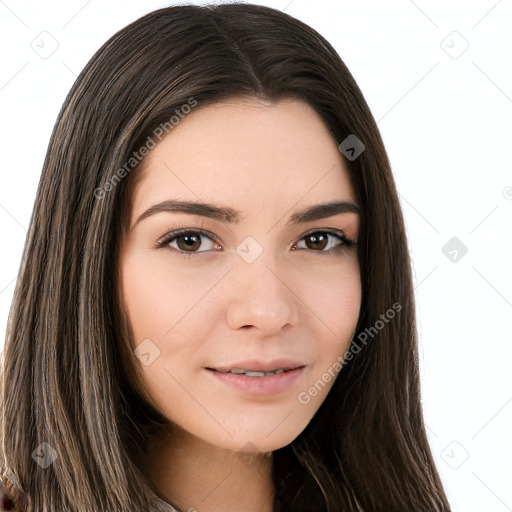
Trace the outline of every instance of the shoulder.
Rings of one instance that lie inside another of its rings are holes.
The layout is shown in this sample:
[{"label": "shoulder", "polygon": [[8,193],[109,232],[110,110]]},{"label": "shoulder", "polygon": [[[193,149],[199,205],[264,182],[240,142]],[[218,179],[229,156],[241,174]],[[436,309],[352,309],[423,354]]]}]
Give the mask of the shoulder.
[{"label": "shoulder", "polygon": [[22,512],[26,511],[25,505],[20,492],[16,490],[16,487],[12,483],[3,473],[0,477],[0,511]]}]

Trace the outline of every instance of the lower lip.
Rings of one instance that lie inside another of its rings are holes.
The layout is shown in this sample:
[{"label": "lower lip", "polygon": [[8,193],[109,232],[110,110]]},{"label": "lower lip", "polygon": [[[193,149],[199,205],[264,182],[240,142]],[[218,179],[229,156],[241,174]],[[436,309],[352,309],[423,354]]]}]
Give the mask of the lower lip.
[{"label": "lower lip", "polygon": [[206,370],[220,381],[230,387],[251,395],[273,395],[282,392],[293,385],[297,378],[302,374],[305,367],[301,367],[296,369],[278,374],[261,377],[249,377],[242,375],[227,373],[223,373],[212,370]]}]

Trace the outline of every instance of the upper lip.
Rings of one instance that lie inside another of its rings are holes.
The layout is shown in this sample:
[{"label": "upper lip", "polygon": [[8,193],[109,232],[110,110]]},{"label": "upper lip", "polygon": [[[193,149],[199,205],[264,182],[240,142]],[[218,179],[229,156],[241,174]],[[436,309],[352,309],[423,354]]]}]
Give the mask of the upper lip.
[{"label": "upper lip", "polygon": [[240,369],[265,372],[279,370],[277,369],[290,370],[297,369],[306,365],[294,359],[287,358],[277,359],[271,361],[253,360],[249,360],[239,361],[227,364],[206,367],[210,369],[220,372],[225,373],[233,369]]}]

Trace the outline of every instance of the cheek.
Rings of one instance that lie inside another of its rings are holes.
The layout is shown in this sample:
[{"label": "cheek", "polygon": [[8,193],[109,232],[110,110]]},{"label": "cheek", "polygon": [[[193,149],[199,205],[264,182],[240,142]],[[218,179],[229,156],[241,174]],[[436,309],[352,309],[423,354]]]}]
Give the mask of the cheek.
[{"label": "cheek", "polygon": [[212,285],[206,276],[200,272],[193,273],[186,271],[177,272],[169,268],[162,259],[154,258],[149,262],[147,256],[134,254],[124,258],[122,262],[122,296],[126,312],[133,330],[136,345],[146,338],[164,340],[170,337],[179,326],[190,318],[194,316],[196,307]]},{"label": "cheek", "polygon": [[[315,326],[315,331],[310,334],[316,345],[316,352],[318,356],[309,376],[310,384],[316,384],[320,378],[326,383],[319,387],[315,399],[311,401],[318,406],[334,383],[334,377],[337,373],[336,369],[341,357],[349,348],[355,333],[361,307],[361,280],[357,261],[350,261],[345,265],[334,272],[321,276],[317,275],[311,278],[311,282],[306,281],[307,292],[305,296],[309,298],[307,305],[313,313],[311,319]],[[327,378],[326,382],[323,377]]]},{"label": "cheek", "polygon": [[[150,259],[147,255],[134,251],[123,256],[121,260],[121,295],[125,311],[133,333],[132,347],[145,383],[146,398],[150,399],[154,405],[170,418],[174,418],[175,411],[186,411],[189,406],[186,395],[179,383],[185,381],[182,374],[188,369],[196,366],[198,358],[201,353],[201,342],[203,338],[201,321],[206,319],[207,312],[201,299],[207,292],[211,285],[202,272],[191,273],[186,271],[176,272],[157,258]],[[138,355],[148,353],[149,357],[145,360]],[[172,402],[173,409],[167,409]]]},{"label": "cheek", "polygon": [[353,258],[335,270],[329,272],[306,275],[303,281],[303,295],[305,303],[316,318],[318,328],[324,334],[317,337],[330,345],[335,342],[334,347],[349,342],[355,330],[359,316],[361,301],[361,283],[358,263]]},{"label": "cheek", "polygon": [[321,404],[334,384],[335,379],[341,367],[340,363],[350,346],[354,336],[360,312],[361,302],[361,283],[359,269],[357,262],[351,262],[344,267],[329,275],[312,277],[310,282],[306,279],[304,293],[309,299],[305,302],[312,312],[311,320],[315,326],[310,338],[315,345],[316,358],[307,378],[308,384],[299,395],[299,402],[314,412]]}]

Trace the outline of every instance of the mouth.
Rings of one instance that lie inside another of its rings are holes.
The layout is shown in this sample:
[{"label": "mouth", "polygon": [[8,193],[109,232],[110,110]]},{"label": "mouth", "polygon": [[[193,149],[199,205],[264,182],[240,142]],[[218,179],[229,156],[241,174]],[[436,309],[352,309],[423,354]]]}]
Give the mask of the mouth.
[{"label": "mouth", "polygon": [[254,378],[276,375],[292,371],[302,368],[306,366],[300,359],[289,357],[282,357],[267,360],[252,358],[233,360],[226,363],[218,364],[212,364],[205,369],[218,373],[240,375]]},{"label": "mouth", "polygon": [[305,365],[298,365],[298,366],[283,368],[279,368],[272,370],[260,370],[250,369],[236,368],[232,368],[228,370],[220,370],[213,368],[208,367],[205,369],[215,372],[225,374],[230,374],[254,378],[258,378],[281,374],[291,372],[305,367]]},{"label": "mouth", "polygon": [[204,369],[218,382],[245,395],[256,395],[276,398],[286,391],[293,388],[304,373],[307,365],[295,365],[276,368],[267,364],[266,369],[247,365],[247,368],[234,367],[226,369],[208,367]]}]

